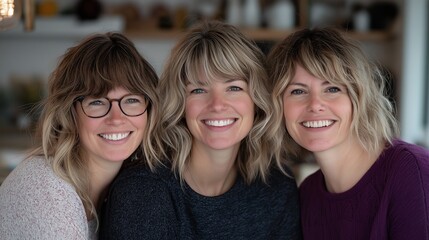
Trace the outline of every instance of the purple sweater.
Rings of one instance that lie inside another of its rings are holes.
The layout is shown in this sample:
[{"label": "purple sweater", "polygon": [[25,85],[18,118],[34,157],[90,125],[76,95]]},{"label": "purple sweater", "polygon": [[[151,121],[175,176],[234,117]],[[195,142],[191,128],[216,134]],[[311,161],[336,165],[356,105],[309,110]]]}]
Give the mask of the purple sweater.
[{"label": "purple sweater", "polygon": [[345,239],[349,240],[358,239],[366,240],[371,239],[377,240],[390,239],[429,239],[429,150],[396,139],[393,145],[385,150],[373,165],[354,187],[347,191],[339,194],[331,193],[326,190],[323,174],[320,170],[308,177],[300,186],[301,216],[302,226],[304,239]]}]

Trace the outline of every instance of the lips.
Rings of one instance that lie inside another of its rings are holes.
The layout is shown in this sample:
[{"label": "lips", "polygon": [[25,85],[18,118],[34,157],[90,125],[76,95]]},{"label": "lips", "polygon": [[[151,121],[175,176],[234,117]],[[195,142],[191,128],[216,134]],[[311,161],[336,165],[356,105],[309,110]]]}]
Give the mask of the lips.
[{"label": "lips", "polygon": [[319,120],[315,121],[308,121],[302,122],[302,124],[304,127],[311,128],[319,128],[331,126],[334,122],[333,120]]},{"label": "lips", "polygon": [[113,141],[119,141],[126,138],[127,137],[128,137],[131,132],[127,132],[123,133],[117,133],[103,134],[99,134],[99,136],[105,139]]},{"label": "lips", "polygon": [[237,120],[235,119],[223,119],[221,120],[205,120],[204,123],[209,126],[222,127],[227,126],[232,124]]}]

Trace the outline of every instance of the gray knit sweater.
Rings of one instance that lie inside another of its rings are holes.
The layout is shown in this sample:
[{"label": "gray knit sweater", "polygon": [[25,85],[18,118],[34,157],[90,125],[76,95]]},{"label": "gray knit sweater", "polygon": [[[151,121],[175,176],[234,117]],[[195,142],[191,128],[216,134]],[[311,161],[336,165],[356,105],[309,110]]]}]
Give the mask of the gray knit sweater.
[{"label": "gray knit sweater", "polygon": [[95,219],[88,223],[83,204],[73,186],[65,181],[55,174],[47,161],[43,158],[31,158],[22,161],[9,175],[0,187],[0,239],[4,240],[27,239],[41,239],[45,240],[56,239],[69,240],[80,239],[84,240],[89,239],[96,239],[95,229],[96,225]]}]

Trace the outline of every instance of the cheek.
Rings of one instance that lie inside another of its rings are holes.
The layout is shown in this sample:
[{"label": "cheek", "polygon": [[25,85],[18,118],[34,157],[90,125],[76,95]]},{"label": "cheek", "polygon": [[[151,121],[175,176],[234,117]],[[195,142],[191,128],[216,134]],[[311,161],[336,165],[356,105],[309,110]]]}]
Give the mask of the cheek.
[{"label": "cheek", "polygon": [[187,98],[185,105],[185,117],[187,121],[196,118],[199,112],[201,112],[201,105],[199,101],[188,100]]},{"label": "cheek", "polygon": [[351,123],[353,116],[353,108],[351,100],[348,97],[346,100],[345,98],[343,102],[339,104],[340,110],[345,118]]},{"label": "cheek", "polygon": [[284,97],[283,98],[283,115],[285,119],[286,122],[289,122],[290,120],[295,114],[296,109],[297,105],[292,103],[292,102],[288,100]]},{"label": "cheek", "polygon": [[97,120],[99,119],[93,119],[86,116],[83,112],[79,111],[77,113],[78,116],[77,121],[77,126],[79,134],[79,135],[81,138],[86,134],[90,132],[91,132],[92,129],[95,129],[95,126],[98,125]]},{"label": "cheek", "polygon": [[143,114],[142,116],[135,118],[129,118],[131,123],[137,128],[143,131],[142,132],[142,133],[145,132],[145,131],[147,124],[148,115],[147,114]]},{"label": "cheek", "polygon": [[253,101],[253,100],[249,97],[244,98],[234,101],[233,107],[239,112],[243,114],[241,115],[249,115],[254,116],[255,114],[255,105]]}]

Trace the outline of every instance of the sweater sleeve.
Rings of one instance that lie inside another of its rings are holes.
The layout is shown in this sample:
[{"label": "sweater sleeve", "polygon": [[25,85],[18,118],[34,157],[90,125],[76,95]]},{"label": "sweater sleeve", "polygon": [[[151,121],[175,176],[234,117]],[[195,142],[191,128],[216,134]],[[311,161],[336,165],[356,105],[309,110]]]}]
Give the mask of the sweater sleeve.
[{"label": "sweater sleeve", "polygon": [[[400,157],[399,164],[393,174],[393,183],[391,186],[391,199],[389,208],[388,225],[389,239],[429,239],[429,198],[429,152],[422,149],[418,148],[416,149],[406,149],[396,155]],[[416,148],[418,146],[412,146],[412,148]]]},{"label": "sweater sleeve", "polygon": [[72,186],[56,176],[45,161],[41,159],[27,159],[22,162],[8,177],[0,189],[0,233],[1,239],[88,239],[88,225],[84,209],[80,199]]},{"label": "sweater sleeve", "polygon": [[174,211],[174,205],[166,182],[148,171],[141,171],[135,174],[122,173],[112,185],[110,191],[109,195],[104,204],[101,220],[100,233],[100,239],[176,239],[175,229],[177,229],[176,217]]}]

